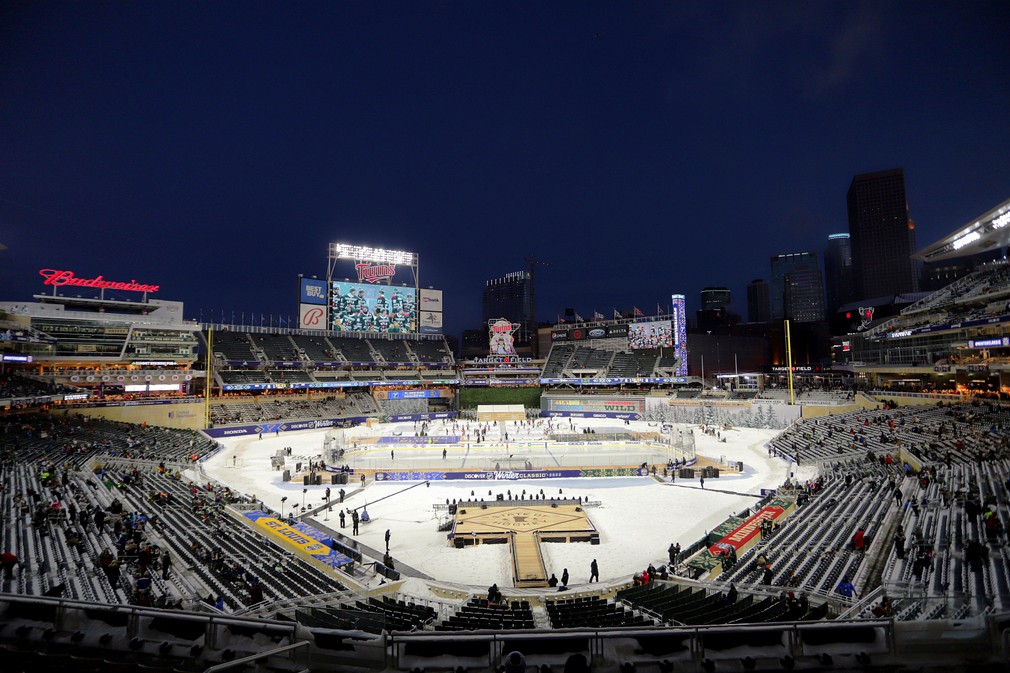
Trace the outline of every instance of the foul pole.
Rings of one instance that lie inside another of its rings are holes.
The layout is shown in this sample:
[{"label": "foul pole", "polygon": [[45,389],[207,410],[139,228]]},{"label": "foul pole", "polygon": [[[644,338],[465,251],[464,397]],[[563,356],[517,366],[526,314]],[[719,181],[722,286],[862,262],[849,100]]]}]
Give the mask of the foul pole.
[{"label": "foul pole", "polygon": [[787,357],[787,371],[789,388],[790,402],[791,405],[795,404],[794,388],[791,346],[790,323],[789,319],[784,321],[786,345]]}]

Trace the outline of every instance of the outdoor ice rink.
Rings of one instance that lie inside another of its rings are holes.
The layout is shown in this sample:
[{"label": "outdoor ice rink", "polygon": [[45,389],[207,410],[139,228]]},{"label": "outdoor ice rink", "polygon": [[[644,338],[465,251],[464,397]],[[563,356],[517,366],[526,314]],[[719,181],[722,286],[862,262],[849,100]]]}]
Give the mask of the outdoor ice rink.
[{"label": "outdoor ice rink", "polygon": [[[729,516],[755,503],[763,488],[777,488],[795,466],[768,455],[765,445],[779,430],[734,429],[721,431],[725,443],[693,426],[677,426],[685,432],[693,432],[697,455],[719,462],[744,462],[744,472],[707,480],[703,490],[698,480],[658,480],[650,476],[595,478],[458,481],[438,481],[412,488],[417,482],[376,482],[369,478],[364,489],[356,479],[346,486],[283,483],[281,473],[271,467],[271,456],[288,446],[292,449],[286,465],[322,459],[327,431],[317,430],[221,440],[225,448],[203,463],[204,474],[263,501],[269,508],[289,514],[322,505],[327,486],[335,504],[339,488],[346,489],[345,508],[366,505],[371,519],[353,539],[382,553],[386,529],[390,531],[390,552],[400,569],[409,575],[406,566],[437,581],[477,586],[482,589],[495,582],[504,588],[512,585],[507,545],[481,545],[459,549],[449,546],[445,532],[438,532],[438,523],[447,515],[434,504],[469,498],[495,499],[498,494],[540,493],[583,498],[600,504],[585,509],[600,535],[600,544],[558,543],[542,544],[548,573],[569,570],[573,588],[588,581],[590,561],[597,558],[602,582],[624,579],[652,564],[664,564],[670,543],[691,544]],[[545,462],[556,459],[559,464],[615,464],[611,448],[581,447],[569,463],[572,447],[528,447],[528,456],[515,447],[494,446],[489,435],[478,451],[449,448],[443,461],[441,446],[414,448],[406,445],[368,444],[383,435],[414,438],[412,422],[355,428],[346,439],[370,449],[354,457],[372,469],[493,469],[487,466],[512,454],[515,461]],[[614,420],[574,419],[576,433],[588,426],[600,432],[618,427]],[[319,513],[317,522],[350,536],[350,521],[340,530],[336,503],[332,512]],[[633,422],[623,429],[642,433],[656,429],[645,422]],[[426,581],[407,580],[411,593],[422,594]],[[636,453],[630,463],[652,462]],[[537,442],[536,437],[518,437],[519,441]],[[437,434],[440,422],[433,422],[432,433]],[[344,461],[354,464],[349,454]]]}]

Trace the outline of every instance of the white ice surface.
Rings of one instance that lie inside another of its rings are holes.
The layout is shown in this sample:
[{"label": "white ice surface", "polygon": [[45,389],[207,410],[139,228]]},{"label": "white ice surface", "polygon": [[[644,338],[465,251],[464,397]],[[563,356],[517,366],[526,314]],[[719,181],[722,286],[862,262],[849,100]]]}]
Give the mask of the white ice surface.
[{"label": "white ice surface", "polygon": [[[759,495],[761,488],[777,488],[789,475],[790,464],[769,456],[763,445],[779,431],[739,429],[722,432],[724,443],[695,429],[697,454],[718,460],[744,462],[744,473],[706,480],[706,490],[702,490],[697,479],[662,484],[650,477],[472,482],[444,481],[409,489],[413,482],[369,482],[364,491],[346,501],[356,507],[367,502],[372,522],[362,525],[357,540],[373,549],[384,550],[384,532],[390,529],[392,557],[437,579],[485,587],[496,581],[502,587],[512,586],[506,545],[480,545],[459,550],[448,545],[446,533],[438,531],[433,504],[474,495],[492,500],[498,493],[527,491],[580,496],[602,503],[586,511],[600,535],[601,543],[543,544],[548,571],[560,574],[568,567],[572,587],[588,582],[590,561],[598,560],[602,582],[625,578],[651,564],[665,563],[669,543],[691,544],[726,518],[753,504],[757,498],[720,491]],[[203,464],[206,475],[264,501],[267,506],[279,511],[286,495],[285,514],[295,507],[320,505],[327,485],[306,487],[301,484],[280,482],[281,473],[270,468],[270,458],[278,449],[291,446],[294,459],[320,457],[325,430],[223,440],[224,449]],[[326,524],[338,528],[335,508]],[[646,423],[632,423],[632,430],[648,430]],[[361,487],[353,483],[345,487],[349,495]],[[341,487],[330,486],[333,499]],[[350,535],[350,520],[342,533]],[[809,478],[805,470],[794,477]],[[393,493],[399,495],[375,502]],[[592,425],[587,419],[579,424]]]}]

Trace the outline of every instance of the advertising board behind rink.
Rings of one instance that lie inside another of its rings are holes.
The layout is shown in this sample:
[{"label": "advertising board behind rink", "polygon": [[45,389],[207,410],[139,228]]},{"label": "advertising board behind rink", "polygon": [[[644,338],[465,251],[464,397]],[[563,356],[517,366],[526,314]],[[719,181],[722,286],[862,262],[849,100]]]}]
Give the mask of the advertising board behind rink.
[{"label": "advertising board behind rink", "polygon": [[545,398],[547,411],[568,412],[609,412],[640,413],[644,412],[644,400],[640,398],[631,398],[613,399],[590,397],[583,397],[579,398]]}]

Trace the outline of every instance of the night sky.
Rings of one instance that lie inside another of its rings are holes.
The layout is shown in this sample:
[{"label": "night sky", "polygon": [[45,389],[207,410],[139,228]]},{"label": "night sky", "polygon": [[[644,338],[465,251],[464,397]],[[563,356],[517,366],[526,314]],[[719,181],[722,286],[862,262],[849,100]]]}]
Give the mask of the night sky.
[{"label": "night sky", "polygon": [[534,255],[550,264],[538,270],[538,319],[551,320],[568,305],[586,317],[636,305],[648,314],[682,291],[693,314],[702,286],[730,286],[736,311],[746,315],[745,283],[768,275],[770,255],[809,249],[822,255],[829,233],[847,231],[845,192],[856,173],[902,167],[919,248],[925,246],[1010,196],[1010,2],[741,2],[687,4],[663,2],[297,2],[5,2],[0,9],[0,244],[0,300],[23,301],[44,290],[37,270],[45,267],[161,285],[160,298],[186,301],[188,318],[250,313],[296,316],[297,274],[325,276],[327,243],[336,240],[419,252],[422,285],[445,289],[447,331],[453,334],[480,321],[480,293],[486,279],[524,268],[524,257]]}]

